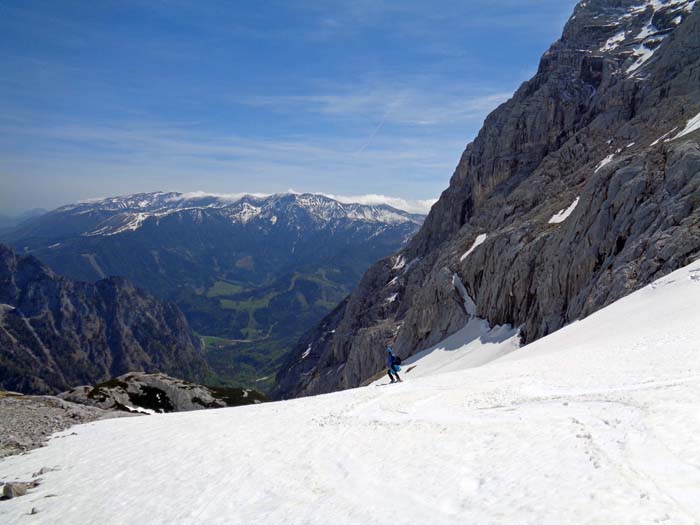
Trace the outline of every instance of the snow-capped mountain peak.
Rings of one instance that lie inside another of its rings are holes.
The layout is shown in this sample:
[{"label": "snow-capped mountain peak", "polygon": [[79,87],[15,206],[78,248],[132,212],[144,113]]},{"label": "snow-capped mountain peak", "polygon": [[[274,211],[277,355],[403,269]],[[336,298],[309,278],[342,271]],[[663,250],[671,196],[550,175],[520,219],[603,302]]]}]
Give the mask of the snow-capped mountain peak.
[{"label": "snow-capped mountain peak", "polygon": [[80,233],[85,236],[104,236],[121,234],[138,230],[151,219],[157,221],[168,216],[185,214],[194,220],[202,220],[205,214],[212,217],[225,217],[233,223],[246,224],[257,219],[268,225],[274,225],[286,219],[292,221],[307,219],[321,227],[337,221],[356,221],[378,224],[422,224],[423,215],[410,213],[384,204],[370,205],[355,203],[343,203],[324,195],[309,193],[281,193],[269,195],[250,194],[228,195],[191,194],[172,192],[151,192],[87,201],[59,208],[52,214],[67,216],[90,215],[103,217],[95,226]]}]

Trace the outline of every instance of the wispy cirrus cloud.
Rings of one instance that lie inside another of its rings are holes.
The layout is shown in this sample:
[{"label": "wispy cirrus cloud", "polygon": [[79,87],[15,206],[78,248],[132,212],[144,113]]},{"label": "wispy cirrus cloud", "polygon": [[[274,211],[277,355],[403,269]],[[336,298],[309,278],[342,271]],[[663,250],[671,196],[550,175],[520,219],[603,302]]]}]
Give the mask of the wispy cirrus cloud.
[{"label": "wispy cirrus cloud", "polygon": [[[52,199],[51,205],[63,204],[90,197],[158,190],[187,192],[198,185],[204,192],[222,194],[258,193],[266,194],[284,191],[291,183],[305,191],[333,194],[345,202],[384,203],[409,211],[423,213],[432,203],[409,197],[417,195],[433,196],[440,192],[453,168],[464,145],[462,141],[440,137],[428,140],[407,136],[377,137],[370,148],[358,154],[359,150],[366,145],[365,137],[292,137],[280,139],[216,134],[186,125],[156,125],[146,122],[126,121],[103,125],[76,123],[57,125],[33,126],[30,122],[18,123],[16,118],[9,122],[0,122],[0,133],[18,143],[32,142],[35,154],[31,158],[14,153],[11,142],[0,146],[0,174],[32,173],[31,180],[9,181],[0,199],[6,206],[29,186],[34,195]],[[357,188],[375,190],[373,194],[355,194]]]},{"label": "wispy cirrus cloud", "polygon": [[512,95],[512,91],[479,89],[480,93],[471,93],[466,90],[455,91],[435,89],[397,88],[381,86],[343,92],[301,95],[252,96],[239,99],[240,103],[256,107],[264,107],[279,111],[306,111],[331,116],[355,119],[362,116],[373,115],[383,115],[384,121],[402,125],[430,126],[461,123],[468,121],[483,120],[487,113],[506,100]]},{"label": "wispy cirrus cloud", "polygon": [[176,0],[163,3],[132,0],[83,4],[10,0],[2,9],[0,59],[0,208],[48,207],[92,196],[159,190],[187,191],[195,188],[214,193],[278,192],[291,186],[370,200],[402,199],[417,210],[444,189],[466,143],[475,136],[485,116],[510,95],[561,29],[561,23],[576,0],[476,0],[468,2],[401,0],[291,0],[287,2],[203,2]]}]

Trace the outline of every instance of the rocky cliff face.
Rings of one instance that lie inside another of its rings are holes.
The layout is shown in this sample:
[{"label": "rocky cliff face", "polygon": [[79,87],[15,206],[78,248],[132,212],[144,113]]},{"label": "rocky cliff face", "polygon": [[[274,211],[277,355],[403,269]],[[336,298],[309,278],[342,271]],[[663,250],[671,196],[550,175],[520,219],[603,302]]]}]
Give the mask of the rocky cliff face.
[{"label": "rocky cliff face", "polygon": [[0,388],[28,393],[57,393],[76,385],[99,382],[133,370],[163,371],[176,376],[201,381],[209,371],[201,355],[200,343],[190,329],[183,315],[174,304],[160,301],[140,291],[124,279],[112,278],[92,283],[75,282],[59,277],[33,257],[18,256],[10,249],[0,244]]},{"label": "rocky cliff face", "polygon": [[488,117],[477,138],[467,146],[448,186],[411,243],[399,253],[376,264],[366,274],[355,292],[315,330],[300,340],[295,352],[279,375],[278,397],[308,395],[356,386],[383,367],[383,345],[392,340],[402,358],[433,345],[463,326],[472,314],[494,323],[520,326],[523,342],[530,342],[592,312],[700,256],[700,7],[692,0],[587,0],[578,4],[561,37],[542,57],[537,74]]}]

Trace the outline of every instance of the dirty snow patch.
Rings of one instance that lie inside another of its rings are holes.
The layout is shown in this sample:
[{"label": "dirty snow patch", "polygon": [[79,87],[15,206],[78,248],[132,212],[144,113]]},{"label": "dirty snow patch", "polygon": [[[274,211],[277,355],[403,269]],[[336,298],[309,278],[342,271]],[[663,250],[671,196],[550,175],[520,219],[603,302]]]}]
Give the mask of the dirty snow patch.
[{"label": "dirty snow patch", "polygon": [[390,303],[395,302],[398,296],[398,293],[395,293],[385,299],[385,302]]},{"label": "dirty snow patch", "polygon": [[596,167],[594,171],[594,173],[596,173],[601,169],[607,165],[613,160],[614,156],[614,154],[610,154],[599,163]]}]

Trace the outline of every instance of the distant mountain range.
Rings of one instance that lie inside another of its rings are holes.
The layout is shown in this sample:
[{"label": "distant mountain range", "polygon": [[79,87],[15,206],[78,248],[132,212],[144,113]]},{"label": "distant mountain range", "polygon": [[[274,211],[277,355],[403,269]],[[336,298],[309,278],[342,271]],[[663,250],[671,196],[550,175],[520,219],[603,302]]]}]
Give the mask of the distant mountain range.
[{"label": "distant mountain range", "polygon": [[66,206],[25,222],[0,237],[22,253],[31,253],[59,273],[73,279],[92,281],[115,275],[127,277],[139,287],[178,304],[197,333],[201,335],[207,349],[207,360],[225,384],[262,388],[271,386],[274,373],[295,341],[340,302],[351,291],[370,264],[401,248],[421,226],[424,217],[384,205],[346,204],[318,194],[278,194],[264,197],[248,196],[232,199],[215,196],[157,192],[110,198]]},{"label": "distant mountain range", "polygon": [[108,278],[94,283],[76,282],[59,276],[32,256],[19,256],[8,247],[0,244],[0,389],[43,394],[56,393],[78,385],[98,383],[130,371],[159,371],[194,381],[204,381],[211,375],[202,355],[201,343],[190,329],[184,316],[174,304],[158,300],[136,288],[123,278]]}]

